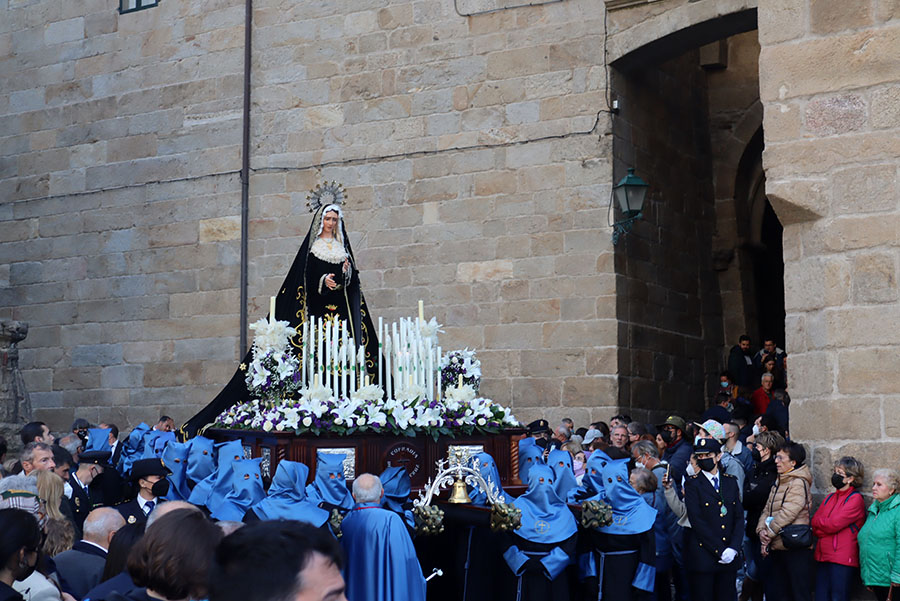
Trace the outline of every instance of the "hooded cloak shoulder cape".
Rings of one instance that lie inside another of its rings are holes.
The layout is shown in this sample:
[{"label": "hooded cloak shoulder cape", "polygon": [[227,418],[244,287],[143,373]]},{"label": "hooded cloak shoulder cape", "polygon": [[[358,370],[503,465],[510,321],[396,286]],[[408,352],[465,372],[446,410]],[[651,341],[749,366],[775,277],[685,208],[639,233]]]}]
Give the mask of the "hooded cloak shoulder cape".
[{"label": "hooded cloak shoulder cape", "polygon": [[346,560],[345,571],[347,598],[370,601],[426,601],[426,585],[413,544],[402,518],[392,511],[382,508],[376,503],[362,503],[349,512],[341,524],[341,542]]},{"label": "hooded cloak shoulder cape", "polygon": [[191,491],[187,483],[187,463],[189,451],[189,443],[180,443],[172,441],[167,444],[162,453],[162,459],[164,466],[171,470],[167,478],[170,484],[169,493],[165,496],[166,500],[186,500],[190,495]]},{"label": "hooded cloak shoulder cape", "polygon": [[243,454],[242,444],[239,439],[217,444],[217,469],[194,487],[188,501],[195,505],[205,506],[211,510],[219,504],[230,490],[231,482],[231,475],[233,474],[232,463],[242,458]]},{"label": "hooded cloak shoulder cape", "polygon": [[[497,488],[502,502],[507,503],[512,503],[514,498],[503,490],[499,473],[496,463],[491,455],[484,452],[473,455],[471,460],[473,467],[479,470],[482,477],[489,483],[493,483]],[[487,506],[488,502],[486,493],[478,487],[469,485],[469,494],[474,504]]]},{"label": "hooded cloak shoulder cape", "polygon": [[[340,264],[335,267],[336,282],[344,284],[339,291],[329,291],[323,286],[324,295],[319,293],[320,280],[326,272],[323,261],[311,253],[312,245],[319,233],[324,213],[332,208],[328,206],[318,209],[314,215],[308,232],[281,287],[276,295],[275,319],[290,323],[297,333],[291,340],[291,347],[296,355],[302,351],[302,325],[309,316],[322,317],[336,313],[349,321],[357,348],[364,347],[367,370],[370,374],[376,373],[378,347],[377,334],[360,286],[357,266],[342,217],[339,221],[345,253],[351,264],[350,276],[345,283]],[[200,433],[213,422],[220,413],[237,404],[251,400],[245,381],[245,372],[239,368],[223,390],[205,407],[183,425],[181,432],[185,438],[190,438]],[[252,359],[252,349],[243,357],[243,364],[248,365]]]},{"label": "hooded cloak shoulder cape", "polygon": [[572,463],[572,455],[567,451],[558,449],[550,452],[548,456],[548,464],[553,471],[555,476],[554,487],[558,496],[562,499],[566,500],[570,491],[576,489],[578,486],[574,473],[574,469]]},{"label": "hooded cloak shoulder cape", "polygon": [[353,508],[355,503],[347,487],[343,469],[343,463],[346,457],[344,454],[318,454],[315,479],[306,489],[306,495],[311,502],[321,507],[332,508],[338,508],[343,513]]},{"label": "hooded cloak shoulder cape", "polygon": [[301,463],[285,460],[279,462],[266,499],[262,500],[252,507],[252,511],[261,520],[291,519],[305,522],[320,528],[329,519],[329,512],[316,506],[306,498],[305,489],[309,471],[308,467]]},{"label": "hooded cloak shoulder cape", "polygon": [[187,478],[192,485],[197,483],[203,480],[215,471],[216,468],[214,450],[214,440],[201,436],[192,439],[188,442],[189,448],[186,473]]},{"label": "hooded cloak shoulder cape", "polygon": [[232,466],[231,489],[220,504],[211,513],[211,517],[216,520],[241,522],[248,509],[266,497],[260,473],[261,458],[236,460]]}]

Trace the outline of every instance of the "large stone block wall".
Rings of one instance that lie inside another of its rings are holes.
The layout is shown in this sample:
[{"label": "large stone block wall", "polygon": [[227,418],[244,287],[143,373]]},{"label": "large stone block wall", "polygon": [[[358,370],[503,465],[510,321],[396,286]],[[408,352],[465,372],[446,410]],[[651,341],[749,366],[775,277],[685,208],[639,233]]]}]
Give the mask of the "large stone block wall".
[{"label": "large stone block wall", "polygon": [[[251,160],[250,319],[265,314],[266,298],[277,289],[307,228],[306,192],[322,179],[344,182],[350,198],[347,217],[372,312],[388,318],[412,314],[419,297],[445,326],[445,348],[479,347],[484,364],[484,393],[514,405],[520,418],[574,416],[578,421],[609,416],[617,400],[615,283],[605,210],[611,178],[611,139],[605,110],[602,6],[578,0],[463,17],[446,1],[335,3],[255,1]],[[163,2],[156,8],[120,16],[108,2],[55,3],[39,1],[0,2],[0,142],[4,150],[0,165],[0,317],[26,320],[32,328],[20,354],[36,415],[62,430],[74,416],[115,420],[123,427],[165,411],[182,420],[209,400],[227,380],[238,359],[240,106],[244,3],[225,0],[197,5]]]},{"label": "large stone block wall", "polygon": [[869,471],[879,467],[897,468],[900,455],[900,344],[894,330],[900,321],[900,185],[900,60],[900,6],[895,2],[865,0],[849,3],[796,0],[761,0],[759,9],[760,63],[760,91],[765,110],[764,125],[766,148],[763,156],[769,197],[785,227],[784,236],[787,331],[791,385],[791,435],[812,447],[819,487],[826,488],[831,461],[849,453],[861,459]]}]

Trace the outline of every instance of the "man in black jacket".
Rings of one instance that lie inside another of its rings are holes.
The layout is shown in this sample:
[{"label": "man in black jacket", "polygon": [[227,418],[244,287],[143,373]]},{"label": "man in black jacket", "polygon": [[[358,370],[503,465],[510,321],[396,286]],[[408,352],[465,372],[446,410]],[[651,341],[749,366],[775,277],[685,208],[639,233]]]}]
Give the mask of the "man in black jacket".
[{"label": "man in black jacket", "polygon": [[88,591],[100,582],[105,564],[109,544],[113,536],[125,523],[119,512],[111,508],[99,508],[90,512],[83,524],[83,538],[74,544],[72,549],[59,554],[54,558],[62,589],[77,599],[82,599]]},{"label": "man in black jacket", "polygon": [[69,483],[72,489],[72,494],[70,500],[76,533],[76,536],[81,537],[84,522],[87,516],[96,505],[93,501],[89,489],[90,485],[97,476],[103,473],[104,469],[112,467],[108,465],[110,453],[105,451],[89,451],[81,454],[78,469],[69,476]]},{"label": "man in black jacket", "polygon": [[691,597],[697,599],[732,600],[736,598],[736,578],[738,568],[741,564],[740,551],[742,546],[745,524],[737,480],[718,467],[722,456],[720,444],[715,438],[701,438],[693,445],[694,455],[701,472],[686,479],[684,489],[684,501],[691,527],[686,532],[685,550],[691,579]]}]

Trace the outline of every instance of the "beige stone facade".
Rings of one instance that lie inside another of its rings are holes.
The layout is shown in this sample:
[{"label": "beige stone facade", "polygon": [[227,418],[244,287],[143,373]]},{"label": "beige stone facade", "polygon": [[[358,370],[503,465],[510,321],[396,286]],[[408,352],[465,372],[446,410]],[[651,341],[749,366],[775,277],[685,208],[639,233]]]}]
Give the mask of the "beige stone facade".
[{"label": "beige stone facade", "polygon": [[[606,419],[621,407],[646,420],[671,410],[701,411],[728,345],[743,331],[760,334],[757,291],[770,283],[757,270],[766,191],[784,227],[786,322],[796,437],[812,441],[820,464],[841,450],[834,431],[868,441],[900,436],[892,408],[900,397],[893,323],[898,322],[898,138],[900,64],[896,57],[900,12],[895,1],[865,0],[846,16],[836,3],[801,0],[684,0],[562,0],[528,3],[500,0],[432,0],[338,3],[255,0],[253,17],[248,315],[257,318],[288,269],[307,227],[306,192],[322,179],[343,182],[350,198],[347,220],[371,309],[387,319],[412,314],[419,298],[446,328],[444,348],[476,347],[485,365],[484,393],[514,406],[519,417]],[[21,346],[21,361],[36,414],[61,429],[76,415],[133,424],[165,411],[182,420],[216,395],[239,359],[240,193],[244,4],[238,0],[191,3],[163,0],[154,8],[120,16],[109,1],[0,0],[0,317],[28,321],[31,333]],[[614,248],[608,223],[609,192],[628,166],[652,184],[645,218]]]}]

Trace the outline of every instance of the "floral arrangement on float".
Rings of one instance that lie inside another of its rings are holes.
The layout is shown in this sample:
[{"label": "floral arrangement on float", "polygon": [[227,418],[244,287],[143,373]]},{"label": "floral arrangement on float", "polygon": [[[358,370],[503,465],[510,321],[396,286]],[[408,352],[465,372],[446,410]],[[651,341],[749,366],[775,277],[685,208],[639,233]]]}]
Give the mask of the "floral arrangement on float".
[{"label": "floral arrangement on float", "polygon": [[[340,352],[340,348],[354,348],[352,340],[332,338],[327,328],[318,329],[320,344],[305,345],[300,360],[291,353],[290,338],[297,333],[287,321],[261,319],[250,326],[255,333],[251,364],[242,366],[246,373],[245,380],[252,399],[223,411],[215,420],[213,427],[278,432],[346,435],[363,432],[410,436],[425,434],[434,437],[496,432],[520,425],[509,409],[478,395],[481,377],[480,364],[474,352],[467,349],[451,351],[441,356],[435,343],[440,326],[433,318],[428,322],[420,320],[401,320],[400,330],[408,332],[402,345],[396,336],[385,338],[396,342],[384,345],[386,367],[390,369],[392,352],[396,387],[388,383],[388,396],[381,385],[361,379],[364,372],[352,353]],[[304,333],[317,332],[317,323],[304,324]],[[417,366],[410,357],[421,359]],[[323,346],[334,352],[322,353]]]}]

